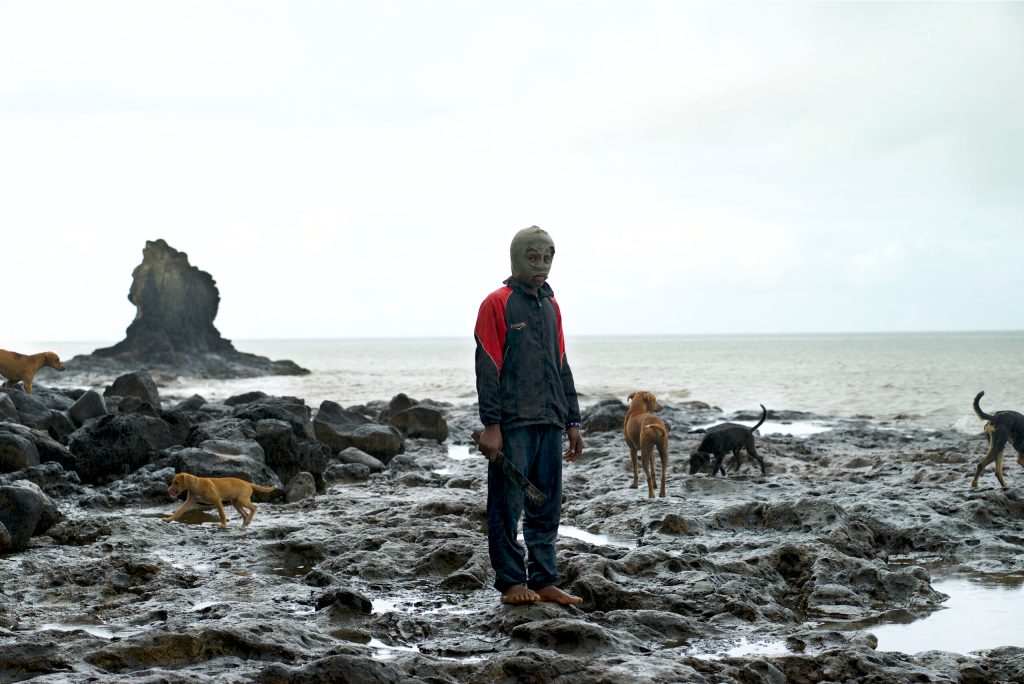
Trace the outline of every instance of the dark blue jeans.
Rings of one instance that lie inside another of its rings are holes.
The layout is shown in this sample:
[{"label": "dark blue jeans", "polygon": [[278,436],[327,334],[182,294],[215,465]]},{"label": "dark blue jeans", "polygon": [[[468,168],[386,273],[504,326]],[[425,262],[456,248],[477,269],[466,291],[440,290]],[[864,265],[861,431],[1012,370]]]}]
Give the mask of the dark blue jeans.
[{"label": "dark blue jeans", "polygon": [[[562,481],[562,427],[550,425],[531,425],[502,431],[504,457],[519,469],[546,497],[544,503],[535,505],[526,498],[522,488],[505,476],[500,463],[490,463],[488,470],[488,493],[487,510],[489,555],[496,577],[494,585],[501,593],[517,583],[535,590],[554,584],[557,580],[556,541],[560,517]],[[516,538],[519,519],[523,517],[523,534],[528,553],[528,563],[522,546]]]}]

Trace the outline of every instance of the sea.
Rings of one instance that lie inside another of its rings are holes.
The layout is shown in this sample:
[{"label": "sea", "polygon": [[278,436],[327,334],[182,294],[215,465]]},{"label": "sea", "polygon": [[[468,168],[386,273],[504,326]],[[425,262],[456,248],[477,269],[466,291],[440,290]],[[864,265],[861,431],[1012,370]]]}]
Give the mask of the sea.
[{"label": "sea", "polygon": [[[625,401],[630,392],[644,388],[666,402],[703,401],[725,412],[759,412],[759,403],[773,410],[798,411],[832,419],[855,418],[976,434],[981,426],[970,405],[978,391],[987,392],[981,404],[988,411],[1011,409],[1024,411],[1024,331],[903,333],[693,335],[681,336],[583,336],[567,338],[566,347],[583,408],[611,396]],[[470,336],[445,338],[259,339],[233,341],[236,349],[277,359],[290,359],[313,372],[306,376],[278,376],[231,380],[199,380],[183,378],[160,390],[164,398],[201,395],[211,402],[252,390],[300,397],[315,409],[325,399],[347,406],[388,399],[397,394],[464,405],[475,402],[474,339]],[[100,342],[23,342],[23,349],[50,349],[65,359],[114,343]]]}]

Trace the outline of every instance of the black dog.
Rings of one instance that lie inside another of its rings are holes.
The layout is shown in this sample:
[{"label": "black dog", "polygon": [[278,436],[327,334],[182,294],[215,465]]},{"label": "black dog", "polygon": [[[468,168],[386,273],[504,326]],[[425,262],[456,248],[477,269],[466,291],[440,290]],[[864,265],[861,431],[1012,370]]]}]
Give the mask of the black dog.
[{"label": "black dog", "polygon": [[984,394],[983,390],[977,394],[973,403],[975,413],[982,419],[988,421],[984,427],[989,439],[989,447],[987,455],[978,463],[971,487],[977,488],[980,476],[985,468],[994,461],[996,477],[1003,488],[1007,488],[1002,472],[1003,451],[1008,441],[1013,445],[1018,454],[1017,463],[1024,467],[1024,415],[1018,412],[1008,410],[998,411],[991,415],[984,412],[980,407],[980,399]]},{"label": "black dog", "polygon": [[767,418],[767,411],[762,404],[762,418],[752,427],[731,423],[726,423],[709,428],[702,440],[690,458],[690,475],[696,474],[714,457],[713,477],[719,471],[725,475],[722,463],[727,453],[733,452],[733,470],[735,471],[739,464],[741,450],[746,449],[747,453],[759,463],[762,474],[766,471],[765,463],[755,448],[753,433]]}]

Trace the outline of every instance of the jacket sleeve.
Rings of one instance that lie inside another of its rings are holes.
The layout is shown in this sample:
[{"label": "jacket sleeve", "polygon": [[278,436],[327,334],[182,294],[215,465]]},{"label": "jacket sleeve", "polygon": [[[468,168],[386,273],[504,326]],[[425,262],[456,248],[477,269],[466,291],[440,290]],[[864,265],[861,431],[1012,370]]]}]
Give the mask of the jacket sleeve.
[{"label": "jacket sleeve", "polygon": [[501,408],[499,388],[506,328],[504,312],[505,299],[491,294],[480,306],[475,329],[476,349],[476,379],[480,419],[484,426],[499,424],[501,420]]},{"label": "jacket sleeve", "polygon": [[565,345],[560,308],[556,301],[552,300],[557,318],[559,351],[560,355],[560,370],[562,386],[567,405],[567,427],[573,426],[580,427],[581,415],[578,402],[578,397],[572,372],[565,353]]}]

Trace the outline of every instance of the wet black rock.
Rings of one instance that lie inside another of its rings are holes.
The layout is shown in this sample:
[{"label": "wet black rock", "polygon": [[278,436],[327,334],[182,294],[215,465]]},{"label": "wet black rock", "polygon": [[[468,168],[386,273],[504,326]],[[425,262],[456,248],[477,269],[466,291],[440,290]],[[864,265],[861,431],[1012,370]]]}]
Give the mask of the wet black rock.
[{"label": "wet black rock", "polygon": [[357,464],[366,466],[372,472],[380,472],[384,470],[386,466],[378,459],[366,453],[355,447],[349,447],[333,455],[333,459],[344,464]]},{"label": "wet black rock", "polygon": [[264,451],[267,466],[275,472],[283,482],[287,482],[300,472],[307,472],[313,476],[320,491],[324,488],[323,475],[330,458],[330,451],[324,444],[308,439],[297,437],[292,425],[281,420],[265,419],[255,424],[255,440]]},{"label": "wet black rock", "polygon": [[0,526],[4,527],[9,534],[9,540],[0,549],[0,553],[11,553],[23,550],[32,536],[43,534],[52,526],[61,520],[63,516],[52,501],[35,485],[26,481],[20,481],[12,485],[0,486]]},{"label": "wet black rock", "polygon": [[70,437],[69,449],[73,455],[69,463],[61,462],[64,466],[77,472],[84,483],[95,484],[121,477],[153,461],[161,450],[183,441],[167,422],[159,418],[137,414],[118,414],[105,416],[78,429]]},{"label": "wet black rock", "polygon": [[349,587],[335,587],[320,595],[316,601],[316,610],[321,610],[328,607],[333,607],[368,614],[372,613],[372,602],[362,593]]},{"label": "wet black rock", "polygon": [[[261,461],[246,455],[218,453],[204,448],[188,447],[167,450],[166,463],[177,472],[184,472],[200,477],[234,477],[268,487],[282,488],[282,481],[278,474]],[[256,500],[264,498],[254,494]]]},{"label": "wet black rock", "polygon": [[0,432],[0,473],[8,473],[39,464],[39,454],[33,442],[23,436],[6,432]]},{"label": "wet black rock", "polygon": [[145,369],[124,374],[116,378],[113,383],[104,390],[104,396],[134,397],[142,400],[157,408],[161,406],[159,391],[151,375]]},{"label": "wet black rock", "polygon": [[315,497],[317,492],[316,482],[311,474],[307,472],[299,472],[289,480],[284,489],[284,498],[287,503],[291,503]]},{"label": "wet black rock", "polygon": [[106,404],[102,396],[94,390],[89,390],[82,395],[69,409],[69,416],[77,428],[80,427],[89,419],[99,417],[107,414],[107,409]]},{"label": "wet black rock", "polygon": [[347,483],[360,482],[368,480],[371,472],[369,467],[365,465],[356,463],[332,463],[327,469],[324,474],[324,478],[328,485],[335,483]]},{"label": "wet black rock", "polygon": [[597,432],[622,431],[628,407],[621,401],[617,399],[606,399],[585,410],[582,416],[582,428],[586,433]]}]

